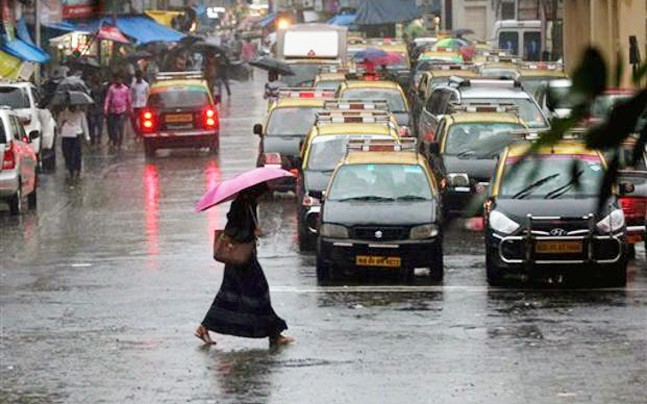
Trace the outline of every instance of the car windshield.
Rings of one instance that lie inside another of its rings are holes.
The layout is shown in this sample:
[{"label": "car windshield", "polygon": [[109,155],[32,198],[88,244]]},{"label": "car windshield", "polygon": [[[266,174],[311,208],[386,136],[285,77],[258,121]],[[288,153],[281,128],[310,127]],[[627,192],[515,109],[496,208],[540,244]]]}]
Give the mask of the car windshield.
[{"label": "car windshield", "polygon": [[515,158],[506,165],[502,180],[500,194],[500,198],[525,199],[549,199],[595,197],[599,192],[604,175],[604,169],[598,157],[587,155],[543,155],[539,156],[533,156],[520,160]]},{"label": "car windshield", "polygon": [[198,108],[210,105],[208,94],[206,91],[198,90],[193,90],[185,88],[170,88],[157,92],[153,93],[149,96],[148,103],[150,107],[163,109],[174,108]]},{"label": "car windshield", "polygon": [[380,201],[407,200],[411,201],[432,199],[432,193],[430,183],[424,169],[418,165],[390,164],[359,164],[341,166],[332,180],[328,200],[344,201],[349,200],[369,200]]},{"label": "car windshield", "polygon": [[523,125],[516,123],[465,123],[452,125],[450,128],[445,141],[445,154],[463,156],[471,155],[477,157],[488,157],[493,158],[495,153],[498,154],[504,148],[516,139],[516,137],[508,133],[512,131],[522,131],[526,129]]},{"label": "car windshield", "polygon": [[537,98],[538,94],[540,94],[541,90],[547,86],[549,81],[552,78],[544,77],[521,77],[519,79],[525,91]]},{"label": "car windshield", "polygon": [[571,109],[575,104],[574,97],[570,94],[571,88],[568,86],[558,86],[554,87],[548,87],[544,89],[538,91],[545,91],[550,92],[547,94],[549,101],[549,105],[554,109],[564,108],[565,109]]},{"label": "car windshield", "polygon": [[374,88],[352,88],[350,89],[346,89],[341,95],[341,99],[382,99],[386,100],[390,111],[393,112],[406,112],[407,108],[401,93],[397,90]]},{"label": "car windshield", "polygon": [[531,128],[547,128],[549,125],[541,111],[534,101],[530,98],[465,98],[465,102],[484,103],[492,103],[493,101],[511,103],[515,104],[519,110],[519,115],[526,124]]},{"label": "car windshield", "polygon": [[308,83],[313,83],[316,76],[320,70],[323,65],[321,64],[309,64],[295,63],[289,65],[294,74],[290,75],[281,76],[281,81],[290,87],[294,87],[303,86]]},{"label": "car windshield", "polygon": [[629,94],[607,94],[596,97],[591,105],[590,110],[591,115],[596,118],[604,118],[619,102],[628,100],[633,95]]},{"label": "car windshield", "polygon": [[27,94],[19,88],[15,87],[0,87],[0,105],[4,106],[8,106],[14,109],[30,108],[29,101]]},{"label": "car windshield", "polygon": [[315,137],[312,141],[306,166],[308,170],[317,171],[330,171],[334,170],[340,160],[344,155],[346,151],[346,146],[349,139],[362,138],[368,137],[372,139],[392,139],[387,136],[355,135],[333,135],[331,136],[323,136]]},{"label": "car windshield", "polygon": [[316,113],[321,111],[321,108],[307,107],[291,107],[289,108],[278,108],[273,111],[268,122],[267,131],[267,136],[288,135],[297,135],[304,136],[308,133],[315,121]]}]

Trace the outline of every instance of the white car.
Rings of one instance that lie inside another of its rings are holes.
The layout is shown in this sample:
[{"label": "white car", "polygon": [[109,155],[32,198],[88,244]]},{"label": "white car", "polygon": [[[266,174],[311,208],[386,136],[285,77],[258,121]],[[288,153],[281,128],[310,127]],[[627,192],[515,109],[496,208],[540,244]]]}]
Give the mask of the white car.
[{"label": "white car", "polygon": [[0,200],[9,204],[11,214],[16,215],[22,213],[27,207],[36,209],[36,201],[38,177],[37,170],[37,156],[30,146],[38,137],[38,132],[34,131],[27,134],[16,113],[8,107],[0,107]]},{"label": "white car", "polygon": [[40,108],[39,104],[41,97],[33,83],[27,82],[0,82],[0,106],[7,106],[13,109],[15,113],[20,119],[27,133],[35,131],[39,134],[32,140],[31,147],[37,155],[39,160],[39,166],[46,169],[53,169],[55,166],[55,147],[56,123],[49,109]]}]

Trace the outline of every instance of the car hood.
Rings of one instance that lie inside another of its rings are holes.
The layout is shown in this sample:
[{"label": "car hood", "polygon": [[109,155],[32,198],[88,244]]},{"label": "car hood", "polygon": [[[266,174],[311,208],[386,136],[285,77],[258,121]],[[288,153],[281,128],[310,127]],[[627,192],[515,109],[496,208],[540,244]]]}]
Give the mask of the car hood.
[{"label": "car hood", "polygon": [[[520,199],[498,199],[494,209],[499,211],[518,223],[523,223],[528,214],[535,216],[558,216],[568,218],[584,217],[591,213],[596,214],[598,199],[594,197],[592,198],[566,199],[553,200],[555,199],[528,199],[524,200]],[[610,211],[608,202],[603,209],[602,217],[607,215]],[[614,198],[609,201],[617,206]]]},{"label": "car hood", "polygon": [[304,174],[304,186],[306,191],[324,191],[327,187],[330,179],[332,175],[332,171],[328,172],[319,171],[305,170],[303,176]]},{"label": "car hood", "polygon": [[299,154],[299,147],[300,143],[305,136],[306,135],[272,135],[263,137],[263,149],[265,153],[278,153],[284,156],[295,156]]},{"label": "car hood", "polygon": [[348,201],[342,202],[329,200],[324,203],[322,222],[342,224],[348,226],[373,224],[406,226],[436,222],[436,202],[432,200],[428,201],[394,202],[378,202]]},{"label": "car hood", "polygon": [[467,158],[463,159],[453,156],[443,155],[443,163],[447,173],[467,173],[470,178],[488,182],[496,166],[496,159],[471,159]]}]

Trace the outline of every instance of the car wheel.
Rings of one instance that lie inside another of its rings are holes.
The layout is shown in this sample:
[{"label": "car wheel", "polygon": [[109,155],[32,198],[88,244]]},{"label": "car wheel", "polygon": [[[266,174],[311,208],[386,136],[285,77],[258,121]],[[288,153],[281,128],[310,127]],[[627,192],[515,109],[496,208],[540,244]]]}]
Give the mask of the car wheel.
[{"label": "car wheel", "polygon": [[156,148],[152,141],[150,140],[144,139],[144,147],[145,155],[148,157],[153,157],[155,156]]},{"label": "car wheel", "polygon": [[11,199],[9,203],[10,211],[11,215],[18,215],[22,213],[23,211],[23,204],[22,185],[19,183],[17,192],[16,193]]},{"label": "car wheel", "polygon": [[443,250],[442,239],[439,239],[439,241],[432,249],[432,258],[431,265],[429,269],[429,276],[432,281],[439,282],[443,280],[444,276],[444,256]]},{"label": "car wheel", "polygon": [[299,250],[300,252],[311,251],[315,249],[314,241],[309,237],[308,238],[307,230],[303,228],[303,225],[299,224],[298,227],[298,234]]},{"label": "car wheel", "polygon": [[330,279],[331,275],[331,269],[329,265],[324,262],[325,261],[318,256],[317,255],[316,264],[316,271],[317,281],[320,283],[324,283]]},{"label": "car wheel", "polygon": [[495,264],[495,261],[490,252],[486,252],[486,273],[487,281],[490,286],[502,286],[504,282],[503,281],[503,276],[501,268]]}]

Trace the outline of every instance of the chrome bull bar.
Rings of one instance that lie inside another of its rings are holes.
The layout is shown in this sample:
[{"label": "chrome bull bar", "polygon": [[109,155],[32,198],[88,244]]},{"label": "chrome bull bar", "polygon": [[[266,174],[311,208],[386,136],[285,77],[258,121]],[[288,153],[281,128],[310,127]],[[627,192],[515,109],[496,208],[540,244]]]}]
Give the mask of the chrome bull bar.
[{"label": "chrome bull bar", "polygon": [[[550,220],[558,220],[562,217],[534,217],[528,214],[526,222],[526,233],[523,235],[502,237],[499,244],[498,249],[499,256],[502,261],[507,264],[559,265],[596,264],[613,264],[618,262],[622,256],[622,239],[616,235],[611,234],[607,235],[595,235],[595,217],[591,214],[583,218],[587,220],[588,224],[588,231],[583,235],[551,236],[537,235],[533,234],[533,221]],[[558,260],[553,259],[549,260],[536,259],[534,249],[537,241],[581,241],[583,249],[586,246],[587,257],[582,259]],[[613,241],[617,244],[618,252],[616,256],[610,259],[596,259],[595,256],[594,242],[600,240]],[[525,251],[524,252],[525,257],[522,259],[507,258],[503,250],[505,243],[519,241],[524,242]]]}]

